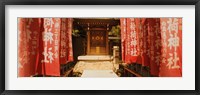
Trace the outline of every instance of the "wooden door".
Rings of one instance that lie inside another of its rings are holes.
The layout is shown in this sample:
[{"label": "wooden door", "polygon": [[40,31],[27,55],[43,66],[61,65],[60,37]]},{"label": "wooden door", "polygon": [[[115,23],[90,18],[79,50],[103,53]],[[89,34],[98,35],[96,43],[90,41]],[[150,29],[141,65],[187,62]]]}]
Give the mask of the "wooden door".
[{"label": "wooden door", "polygon": [[107,42],[108,40],[107,35],[107,31],[91,31],[89,32],[88,45],[89,43],[88,47],[88,51],[89,49],[88,54],[99,55],[104,55],[108,53],[107,50]]}]

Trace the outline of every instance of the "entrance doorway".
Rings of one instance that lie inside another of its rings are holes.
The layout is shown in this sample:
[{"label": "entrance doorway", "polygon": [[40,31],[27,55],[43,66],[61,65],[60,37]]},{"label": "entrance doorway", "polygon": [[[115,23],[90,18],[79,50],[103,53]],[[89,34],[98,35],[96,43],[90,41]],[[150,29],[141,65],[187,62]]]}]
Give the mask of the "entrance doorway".
[{"label": "entrance doorway", "polygon": [[108,44],[105,42],[108,42],[107,31],[89,31],[88,34],[88,47],[87,45],[88,50],[87,54],[92,55],[107,55],[108,53]]},{"label": "entrance doorway", "polygon": [[[109,41],[111,40],[111,43],[113,40],[108,38],[113,35],[109,35],[114,25],[115,26],[116,26],[120,24],[119,21],[119,19],[109,18],[74,18],[74,30],[79,30],[81,35],[84,34],[86,35],[82,36],[83,37],[85,38],[83,48],[84,52],[85,53],[81,55],[110,55],[111,55],[112,49]],[[81,50],[76,50],[77,52]],[[79,54],[80,57],[81,54]]]}]

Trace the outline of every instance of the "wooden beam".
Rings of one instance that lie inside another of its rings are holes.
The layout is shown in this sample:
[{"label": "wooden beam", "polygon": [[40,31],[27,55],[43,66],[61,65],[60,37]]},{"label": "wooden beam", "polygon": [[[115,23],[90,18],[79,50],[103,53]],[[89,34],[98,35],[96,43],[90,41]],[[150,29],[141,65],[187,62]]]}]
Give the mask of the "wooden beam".
[{"label": "wooden beam", "polygon": [[86,23],[95,24],[118,24],[121,22],[119,20],[113,19],[99,19],[95,18],[91,19],[83,19],[75,18],[74,21],[80,24],[88,24]]},{"label": "wooden beam", "polygon": [[[104,28],[90,28],[90,31],[106,31],[106,29]],[[86,31],[89,29],[87,28],[82,29]]]}]

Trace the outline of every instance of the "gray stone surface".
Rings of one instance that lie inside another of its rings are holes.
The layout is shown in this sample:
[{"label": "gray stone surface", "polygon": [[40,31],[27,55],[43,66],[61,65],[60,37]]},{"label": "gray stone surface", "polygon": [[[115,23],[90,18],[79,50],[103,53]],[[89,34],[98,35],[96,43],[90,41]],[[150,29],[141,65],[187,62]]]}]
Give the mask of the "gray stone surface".
[{"label": "gray stone surface", "polygon": [[117,67],[111,62],[113,61],[79,61],[75,66],[73,72],[78,72],[82,73],[84,69],[85,70],[116,70],[113,68]]}]

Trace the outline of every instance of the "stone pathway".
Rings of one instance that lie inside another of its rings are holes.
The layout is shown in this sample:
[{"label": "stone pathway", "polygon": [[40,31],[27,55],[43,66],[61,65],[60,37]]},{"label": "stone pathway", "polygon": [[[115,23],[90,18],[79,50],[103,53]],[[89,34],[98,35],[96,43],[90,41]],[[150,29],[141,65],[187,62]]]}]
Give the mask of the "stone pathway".
[{"label": "stone pathway", "polygon": [[73,72],[78,72],[83,73],[83,70],[114,70],[118,68],[118,65],[113,64],[113,62],[111,61],[102,61],[96,60],[98,61],[92,60],[94,61],[78,61],[74,68]]}]

